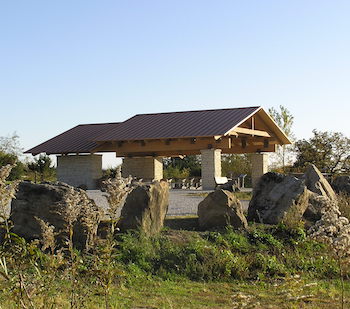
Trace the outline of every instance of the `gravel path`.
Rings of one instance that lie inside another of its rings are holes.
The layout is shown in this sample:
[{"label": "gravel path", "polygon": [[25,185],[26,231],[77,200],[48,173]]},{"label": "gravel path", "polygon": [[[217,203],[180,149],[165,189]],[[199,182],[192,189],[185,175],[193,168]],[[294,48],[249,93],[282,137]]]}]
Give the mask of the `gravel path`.
[{"label": "gravel path", "polygon": [[[205,191],[183,190],[170,190],[169,203],[169,207],[167,215],[173,216],[196,215],[197,213],[198,204],[205,198],[204,194],[212,192],[213,191]],[[241,200],[243,210],[248,210],[249,201],[247,200]]]},{"label": "gravel path", "polygon": [[[197,213],[198,204],[206,197],[203,195],[212,191],[205,191],[185,190],[179,189],[177,190],[170,190],[169,199],[169,206],[167,215],[171,216],[175,216],[196,215]],[[106,211],[108,208],[108,203],[106,197],[106,193],[102,192],[98,190],[88,190],[87,192],[88,196],[94,200],[96,204]],[[249,201],[242,200],[242,205],[245,210],[248,208]]]},{"label": "gravel path", "polygon": [[[177,216],[196,215],[197,213],[198,204],[205,198],[204,194],[212,191],[190,190],[174,189],[176,190],[170,190],[169,201],[169,206],[167,215],[172,216]],[[100,207],[107,213],[108,205],[106,193],[99,190],[88,190],[87,193],[90,198],[94,200],[96,204]],[[247,210],[249,202],[245,200],[241,200],[242,205],[244,210]],[[9,216],[10,207],[6,208]]]},{"label": "gravel path", "polygon": [[205,198],[204,194],[212,192],[210,191],[203,191],[185,190],[180,189],[176,190],[170,190],[169,199],[169,206],[167,215],[176,216],[192,215],[196,215],[197,213],[198,204]]}]

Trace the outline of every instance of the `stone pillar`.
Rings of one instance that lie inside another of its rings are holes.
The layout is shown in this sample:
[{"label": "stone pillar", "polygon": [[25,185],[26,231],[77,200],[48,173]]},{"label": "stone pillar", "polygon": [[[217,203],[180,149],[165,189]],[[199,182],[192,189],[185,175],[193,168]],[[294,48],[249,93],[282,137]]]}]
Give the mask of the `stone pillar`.
[{"label": "stone pillar", "polygon": [[268,154],[266,153],[255,153],[251,155],[252,171],[252,184],[253,188],[257,183],[260,177],[266,173],[268,172]]},{"label": "stone pillar", "polygon": [[84,189],[98,189],[98,181],[102,176],[102,155],[94,155],[81,155],[61,156],[57,156],[57,177],[58,181],[66,183],[75,187],[80,187]]},{"label": "stone pillar", "polygon": [[205,150],[201,150],[201,166],[202,182],[202,186],[203,190],[214,190],[216,186],[215,177],[221,177],[221,149],[203,149]]},{"label": "stone pillar", "polygon": [[130,175],[134,177],[141,178],[145,181],[159,180],[163,178],[163,162],[161,157],[146,157],[130,158],[126,157],[123,159],[122,170],[122,176],[127,177]]}]

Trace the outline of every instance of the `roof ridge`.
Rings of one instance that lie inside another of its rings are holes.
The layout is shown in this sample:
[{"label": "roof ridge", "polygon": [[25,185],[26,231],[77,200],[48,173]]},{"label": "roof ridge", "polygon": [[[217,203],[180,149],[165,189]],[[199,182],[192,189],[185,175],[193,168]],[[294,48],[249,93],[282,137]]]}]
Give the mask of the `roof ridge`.
[{"label": "roof ridge", "polygon": [[88,123],[76,125],[76,127],[79,126],[84,126],[95,125],[99,125],[114,124],[119,124],[123,122],[107,122],[105,123]]},{"label": "roof ridge", "polygon": [[260,106],[248,106],[246,107],[227,108],[218,109],[214,109],[198,110],[185,111],[169,112],[151,113],[147,113],[137,114],[124,121],[124,122],[133,118],[137,116],[144,115],[150,115],[169,114],[173,114],[186,113],[199,112],[218,111],[231,110],[246,109],[253,108],[257,109],[262,107]]}]

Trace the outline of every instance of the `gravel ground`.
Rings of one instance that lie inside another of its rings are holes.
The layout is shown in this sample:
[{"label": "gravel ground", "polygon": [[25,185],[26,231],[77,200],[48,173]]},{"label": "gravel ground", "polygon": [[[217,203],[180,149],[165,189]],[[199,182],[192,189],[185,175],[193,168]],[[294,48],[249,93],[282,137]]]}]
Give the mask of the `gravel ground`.
[{"label": "gravel ground", "polygon": [[[176,189],[174,190],[170,190],[169,201],[169,207],[167,215],[171,216],[175,216],[196,215],[197,213],[198,204],[206,197],[201,195],[212,191],[192,190],[188,190]],[[99,190],[88,190],[87,193],[90,198],[94,200],[97,205],[103,209],[106,214],[108,207],[107,197],[106,199],[107,194]],[[249,202],[250,201],[242,200],[242,205],[244,210],[247,210]],[[9,216],[10,206],[9,204],[7,211]]]},{"label": "gravel ground", "polygon": [[[167,215],[171,216],[175,216],[196,215],[197,213],[198,204],[206,197],[201,195],[212,191],[192,190],[183,190],[179,189],[177,190],[170,190],[169,201],[169,207]],[[108,208],[108,203],[106,197],[106,193],[102,192],[98,190],[88,190],[87,192],[88,196],[94,200],[96,204],[106,211]],[[249,201],[241,200],[244,211],[248,208]]]},{"label": "gravel ground", "polygon": [[[199,203],[203,200],[205,196],[200,196],[201,193],[208,193],[211,191],[204,191],[184,190],[178,189],[180,190],[170,190],[169,198],[169,202],[168,215],[174,216],[193,215],[197,214],[197,207]],[[103,209],[106,214],[108,207],[107,197],[106,199],[107,194],[98,190],[88,190],[87,193],[90,198],[94,200],[97,205]]]},{"label": "gravel ground", "polygon": [[[200,195],[202,194],[213,192],[211,191],[197,190],[199,191],[191,190],[170,190],[169,203],[169,207],[167,215],[174,216],[192,215],[196,215],[197,213],[198,204],[206,197]],[[249,201],[247,200],[241,200],[243,210],[248,210]]]}]

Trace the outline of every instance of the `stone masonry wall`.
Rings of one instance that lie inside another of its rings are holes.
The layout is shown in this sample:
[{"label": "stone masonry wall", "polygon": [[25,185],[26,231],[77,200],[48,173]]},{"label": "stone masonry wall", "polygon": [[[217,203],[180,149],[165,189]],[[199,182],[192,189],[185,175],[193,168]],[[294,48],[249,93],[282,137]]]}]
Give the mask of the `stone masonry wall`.
[{"label": "stone masonry wall", "polygon": [[255,153],[251,155],[252,171],[252,186],[254,187],[257,183],[261,176],[268,172],[268,154],[266,153]]},{"label": "stone masonry wall", "polygon": [[157,158],[149,157],[142,157],[138,158],[124,158],[122,166],[122,176],[127,177],[130,175],[134,177],[141,178],[146,181],[150,181],[154,179],[159,180],[163,178],[163,165],[162,158],[158,157]]},{"label": "stone masonry wall", "polygon": [[221,149],[203,149],[205,150],[201,150],[201,160],[202,182],[202,186],[204,190],[211,190],[215,189],[216,184],[214,176],[215,177],[221,177]]},{"label": "stone masonry wall", "polygon": [[83,155],[61,156],[57,156],[57,177],[59,181],[66,183],[75,187],[82,186],[86,186],[89,190],[97,189],[98,183],[98,179],[102,178],[102,155],[97,155]]}]

